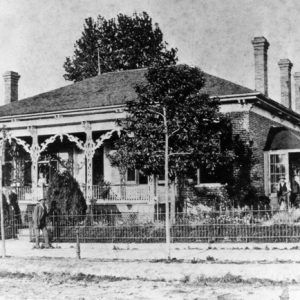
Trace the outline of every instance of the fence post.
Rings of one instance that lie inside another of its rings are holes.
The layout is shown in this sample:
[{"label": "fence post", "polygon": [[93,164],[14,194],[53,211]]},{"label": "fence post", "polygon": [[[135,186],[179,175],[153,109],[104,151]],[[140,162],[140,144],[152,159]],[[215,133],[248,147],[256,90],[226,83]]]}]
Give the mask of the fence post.
[{"label": "fence post", "polygon": [[81,259],[80,251],[80,247],[79,234],[79,229],[77,226],[76,231],[76,250],[77,258],[80,259]]},{"label": "fence post", "polygon": [[2,257],[5,258],[6,256],[5,236],[5,228],[4,217],[3,202],[3,198],[2,179],[2,171],[3,145],[3,141],[4,140],[0,141],[0,209],[1,227],[1,231],[2,249]]},{"label": "fence post", "polygon": [[12,213],[12,219],[11,217],[12,223],[12,238],[14,238],[15,240],[16,236],[16,230],[15,226],[16,228],[15,219],[15,215],[14,210],[12,207],[12,211],[11,215]]}]

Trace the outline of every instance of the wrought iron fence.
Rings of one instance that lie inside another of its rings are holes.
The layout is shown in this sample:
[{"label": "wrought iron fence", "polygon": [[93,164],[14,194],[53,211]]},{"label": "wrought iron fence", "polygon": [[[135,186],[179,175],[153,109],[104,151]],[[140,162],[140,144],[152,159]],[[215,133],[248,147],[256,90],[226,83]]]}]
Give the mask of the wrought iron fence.
[{"label": "wrought iron fence", "polygon": [[[171,242],[300,242],[300,209],[278,210],[232,210],[214,210],[200,211],[196,213],[177,213],[171,224]],[[48,231],[53,242],[76,242],[76,230],[79,229],[80,242],[121,243],[160,243],[165,242],[165,213],[137,213],[106,212],[79,216],[75,215],[48,215]],[[34,241],[34,233],[31,213],[17,215],[12,212],[5,216],[5,228],[6,238],[24,238]]]}]

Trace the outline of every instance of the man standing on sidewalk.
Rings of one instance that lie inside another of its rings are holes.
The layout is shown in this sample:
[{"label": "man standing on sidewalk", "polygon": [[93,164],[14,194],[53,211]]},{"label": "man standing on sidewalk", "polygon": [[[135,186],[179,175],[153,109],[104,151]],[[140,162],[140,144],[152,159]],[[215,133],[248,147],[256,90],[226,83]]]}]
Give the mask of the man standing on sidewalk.
[{"label": "man standing on sidewalk", "polygon": [[47,215],[47,208],[45,204],[45,199],[40,199],[35,207],[33,214],[33,220],[35,236],[35,244],[34,248],[37,249],[41,248],[39,244],[40,229],[41,231],[42,229],[44,240],[44,247],[42,244],[42,248],[51,248],[50,244],[49,243],[49,239],[46,221]]}]

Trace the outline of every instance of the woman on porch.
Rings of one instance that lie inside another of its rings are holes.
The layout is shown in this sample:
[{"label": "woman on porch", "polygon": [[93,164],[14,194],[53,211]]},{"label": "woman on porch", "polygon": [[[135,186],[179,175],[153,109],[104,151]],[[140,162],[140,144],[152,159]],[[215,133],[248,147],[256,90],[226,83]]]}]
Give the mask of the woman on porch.
[{"label": "woman on porch", "polygon": [[41,199],[45,197],[45,188],[47,185],[47,179],[45,178],[43,173],[41,171],[39,174],[38,184],[37,182],[38,187],[37,190],[38,195],[38,199]]}]

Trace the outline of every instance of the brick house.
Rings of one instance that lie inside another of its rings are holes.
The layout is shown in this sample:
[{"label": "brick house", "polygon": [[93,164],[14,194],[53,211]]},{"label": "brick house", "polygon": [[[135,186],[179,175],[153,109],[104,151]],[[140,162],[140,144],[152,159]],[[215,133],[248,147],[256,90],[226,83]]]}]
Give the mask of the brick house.
[{"label": "brick house", "polygon": [[[18,155],[13,157],[5,150],[4,181],[4,190],[7,194],[14,190],[18,195],[19,203],[24,207],[36,201],[41,187],[39,183],[42,179],[47,187],[54,171],[67,168],[79,182],[88,203],[94,198],[101,205],[117,205],[120,211],[134,210],[141,211],[154,209],[154,201],[163,202],[162,191],[157,181],[151,177],[145,178],[136,170],[129,170],[126,179],[126,192],[121,192],[119,171],[111,166],[105,154],[112,150],[111,139],[117,138],[118,129],[114,120],[125,118],[124,105],[126,101],[135,97],[134,87],[136,83],[143,81],[146,69],[137,69],[103,74],[57,89],[18,101],[18,81],[20,77],[16,72],[9,71],[4,74],[5,88],[4,105],[0,106],[0,126],[4,127],[8,138],[12,140],[14,149]],[[282,174],[290,181],[293,174],[300,169],[300,91],[300,73],[295,73],[296,95],[295,104],[291,99],[291,73],[292,63],[287,59],[279,60],[281,79],[281,102],[268,98],[267,51],[270,43],[263,37],[253,38],[255,65],[255,91],[218,77],[205,73],[206,81],[204,91],[210,95],[219,97],[221,101],[220,111],[229,115],[232,121],[234,134],[238,134],[246,141],[253,143],[256,163],[252,170],[252,181],[260,193],[271,197],[276,202],[275,185]],[[110,183],[110,190],[104,197],[102,180]],[[196,184],[200,186],[215,186],[219,183],[201,182],[201,177]]]}]

